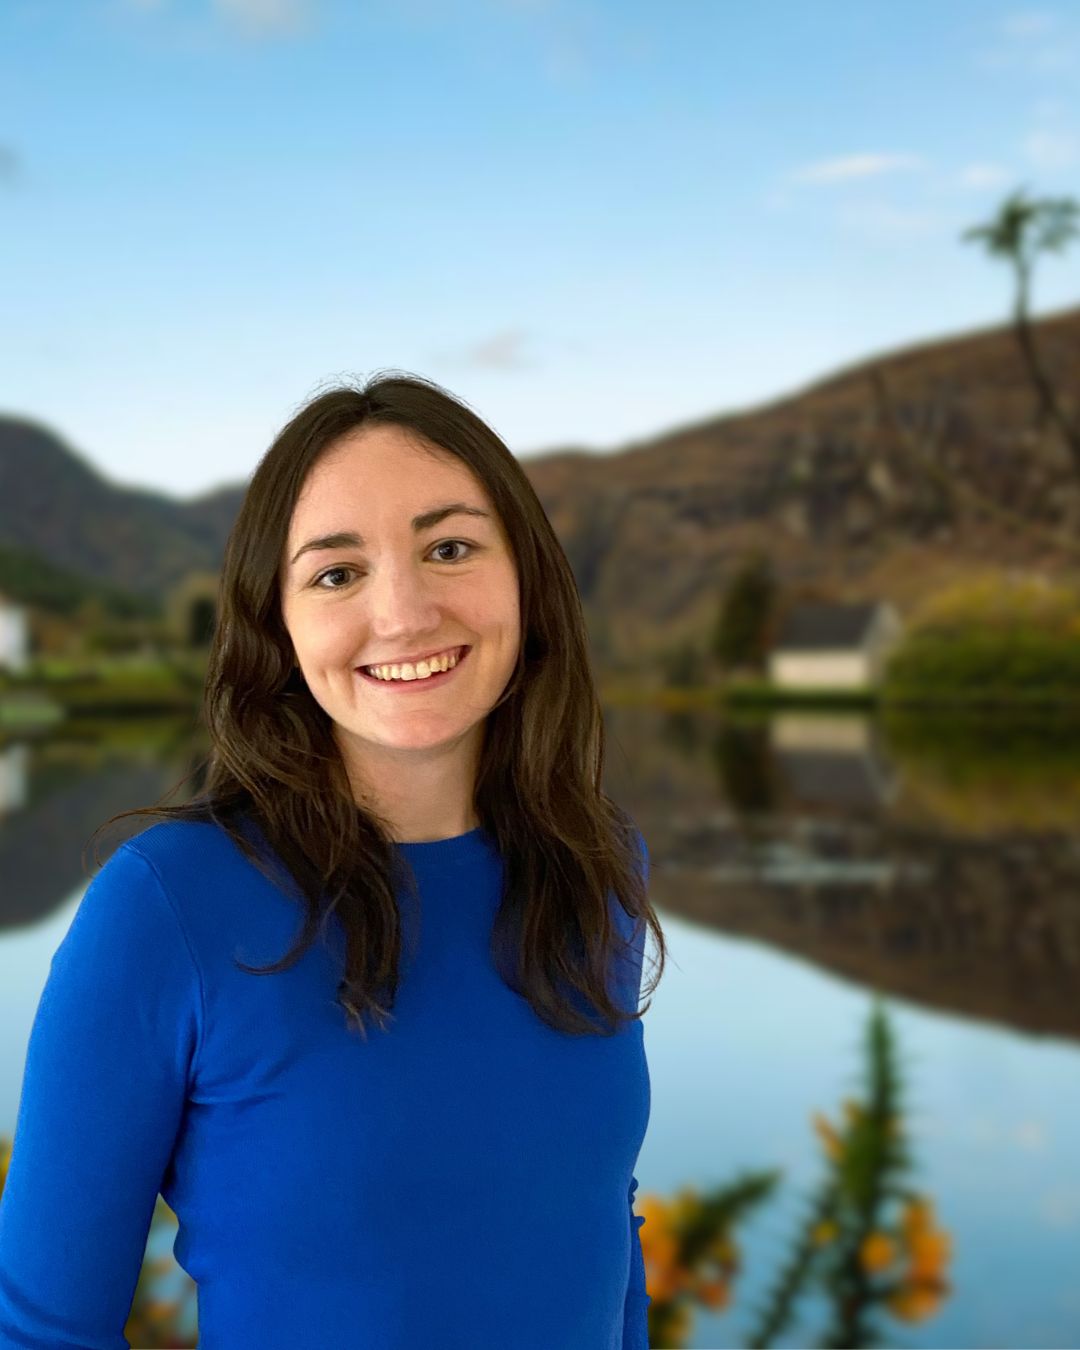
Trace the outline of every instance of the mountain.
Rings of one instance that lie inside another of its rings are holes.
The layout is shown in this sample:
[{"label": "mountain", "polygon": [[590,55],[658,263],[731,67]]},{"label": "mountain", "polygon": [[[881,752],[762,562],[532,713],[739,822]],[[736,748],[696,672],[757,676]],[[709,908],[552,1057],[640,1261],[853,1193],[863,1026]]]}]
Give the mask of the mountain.
[{"label": "mountain", "polygon": [[[684,633],[703,634],[712,621],[723,585],[749,549],[767,550],[782,586],[852,599],[885,596],[902,612],[951,576],[987,564],[1062,573],[1080,560],[1080,470],[1053,426],[1038,427],[1035,397],[1011,328],[1003,325],[876,355],[769,403],[678,427],[601,455],[576,446],[522,460],[570,559],[605,654],[639,652]],[[193,570],[216,570],[246,485],[228,486],[191,501],[112,483],[48,429],[26,419],[0,416],[0,546],[39,555],[55,566],[140,594],[157,595]],[[1080,306],[1033,324],[1038,349],[1074,420],[1080,420]]]},{"label": "mountain", "polygon": [[218,569],[228,523],[210,499],[181,503],[165,494],[110,483],[80,455],[49,430],[27,419],[4,417],[0,419],[0,545],[22,554],[35,554],[54,567],[140,594],[157,595],[194,569]]},{"label": "mountain", "polygon": [[[1080,564],[1080,470],[1054,427],[1037,427],[1036,399],[1011,327],[1001,326],[877,355],[767,404],[667,431],[606,456],[563,454],[529,460],[526,467],[570,558],[591,616],[601,622],[611,652],[639,652],[686,635],[700,641],[713,625],[722,588],[749,551],[763,549],[772,560],[783,596],[800,590],[842,600],[889,598],[901,614],[950,579],[990,567],[1060,574]],[[1080,422],[1080,306],[1032,325],[1042,362],[1059,389],[1074,423]]]}]

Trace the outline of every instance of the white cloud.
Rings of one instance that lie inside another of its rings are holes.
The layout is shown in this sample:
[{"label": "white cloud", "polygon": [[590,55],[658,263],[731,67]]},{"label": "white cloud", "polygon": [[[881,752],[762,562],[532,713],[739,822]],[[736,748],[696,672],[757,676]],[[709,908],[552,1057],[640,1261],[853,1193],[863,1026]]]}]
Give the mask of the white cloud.
[{"label": "white cloud", "polygon": [[504,369],[517,369],[524,368],[531,364],[524,355],[523,348],[527,340],[527,334],[521,330],[514,329],[497,333],[487,340],[472,347],[467,354],[468,363],[476,367]]},{"label": "white cloud", "polygon": [[796,171],[791,175],[794,181],[819,183],[849,181],[922,167],[923,161],[920,157],[908,154],[863,153],[816,162]]},{"label": "white cloud", "polygon": [[989,163],[973,163],[963,167],[958,177],[962,187],[975,189],[992,188],[1000,186],[1009,181],[1015,176],[1000,165]]},{"label": "white cloud", "polygon": [[1071,167],[1080,157],[1080,144],[1076,136],[1067,131],[1044,129],[1031,132],[1022,142],[1022,149],[1025,156],[1032,165],[1039,169],[1047,171]]},{"label": "white cloud", "polygon": [[519,329],[506,329],[462,351],[440,351],[432,355],[433,362],[473,368],[508,370],[526,369],[535,364],[524,355],[523,348],[528,339],[528,333]]}]

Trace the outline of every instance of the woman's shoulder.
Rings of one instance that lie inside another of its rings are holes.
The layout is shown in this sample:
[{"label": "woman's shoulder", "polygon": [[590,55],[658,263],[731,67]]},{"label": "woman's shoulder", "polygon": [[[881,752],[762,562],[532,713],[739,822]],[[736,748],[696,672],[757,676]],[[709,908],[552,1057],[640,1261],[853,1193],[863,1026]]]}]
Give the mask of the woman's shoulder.
[{"label": "woman's shoulder", "polygon": [[226,830],[216,822],[187,818],[174,818],[156,822],[126,839],[117,851],[128,850],[139,854],[163,874],[211,863],[216,864],[236,849],[236,845]]},{"label": "woman's shoulder", "polygon": [[260,924],[280,913],[287,923],[293,910],[279,895],[276,887],[255,867],[226,828],[214,821],[177,817],[154,822],[120,844],[93,878],[87,892],[89,907],[101,912],[101,920],[121,929],[130,925],[155,922],[166,929],[175,927],[189,946],[198,964],[208,971],[215,969],[221,952],[230,951],[238,935],[257,931]]},{"label": "woman's shoulder", "polygon": [[250,865],[227,829],[213,821],[178,817],[155,822],[124,840],[104,864],[95,881],[103,885],[130,883],[140,876],[164,892],[176,909],[186,915],[205,906],[216,907],[222,894],[234,896],[248,889],[251,877]]}]

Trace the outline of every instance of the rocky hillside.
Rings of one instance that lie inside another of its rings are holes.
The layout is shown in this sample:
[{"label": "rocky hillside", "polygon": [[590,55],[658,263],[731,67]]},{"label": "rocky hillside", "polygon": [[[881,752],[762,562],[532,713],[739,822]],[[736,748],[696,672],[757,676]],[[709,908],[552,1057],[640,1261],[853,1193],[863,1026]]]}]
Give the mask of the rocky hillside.
[{"label": "rocky hillside", "polygon": [[[528,469],[571,558],[592,613],[609,618],[615,650],[637,650],[673,636],[706,632],[723,585],[748,549],[765,549],[787,591],[807,589],[848,600],[887,596],[903,614],[927,592],[966,572],[992,565],[1057,573],[1080,570],[1080,471],[1054,429],[1036,427],[1036,401],[1011,328],[1001,327],[877,356],[767,405],[671,431],[610,456],[552,456],[529,462]],[[1035,325],[1042,361],[1064,392],[1074,420],[1080,419],[1080,308]]]},{"label": "rocky hillside", "polygon": [[[641,654],[684,633],[701,633],[711,620],[722,585],[748,549],[765,547],[787,588],[811,588],[849,600],[885,595],[902,611],[956,573],[989,563],[1061,573],[1080,562],[1080,471],[1054,429],[1037,425],[1035,399],[1012,330],[1003,326],[942,339],[874,357],[766,405],[680,427],[605,455],[567,449],[523,461],[567,551],[604,651]],[[138,592],[159,592],[193,569],[217,568],[244,485],[186,502],[109,483],[72,449],[41,426],[10,416],[0,419],[0,544],[47,556],[55,565]],[[1043,363],[1064,392],[1074,418],[1080,417],[1080,307],[1034,325]]]}]

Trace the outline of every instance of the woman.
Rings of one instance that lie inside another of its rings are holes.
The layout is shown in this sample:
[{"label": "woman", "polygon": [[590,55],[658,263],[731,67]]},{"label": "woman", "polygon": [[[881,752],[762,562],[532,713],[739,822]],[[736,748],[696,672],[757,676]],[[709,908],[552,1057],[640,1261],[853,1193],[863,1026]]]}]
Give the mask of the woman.
[{"label": "woman", "polygon": [[649,1082],[638,1006],[645,927],[653,927],[663,966],[663,936],[646,894],[647,850],[631,819],[602,792],[603,728],[574,575],[526,475],[497,434],[436,384],[393,375],[323,393],[292,417],[257,467],[226,547],[203,709],[212,744],[204,789],[190,802],[120,813],[160,819],[121,845],[94,877],[54,958],[32,1029],[0,1227],[0,1346],[126,1347],[123,1335],[158,1190],[180,1219],[174,1254],[197,1284],[201,1350],[427,1350],[645,1350],[648,1304],[632,1174],[649,1116]]}]

